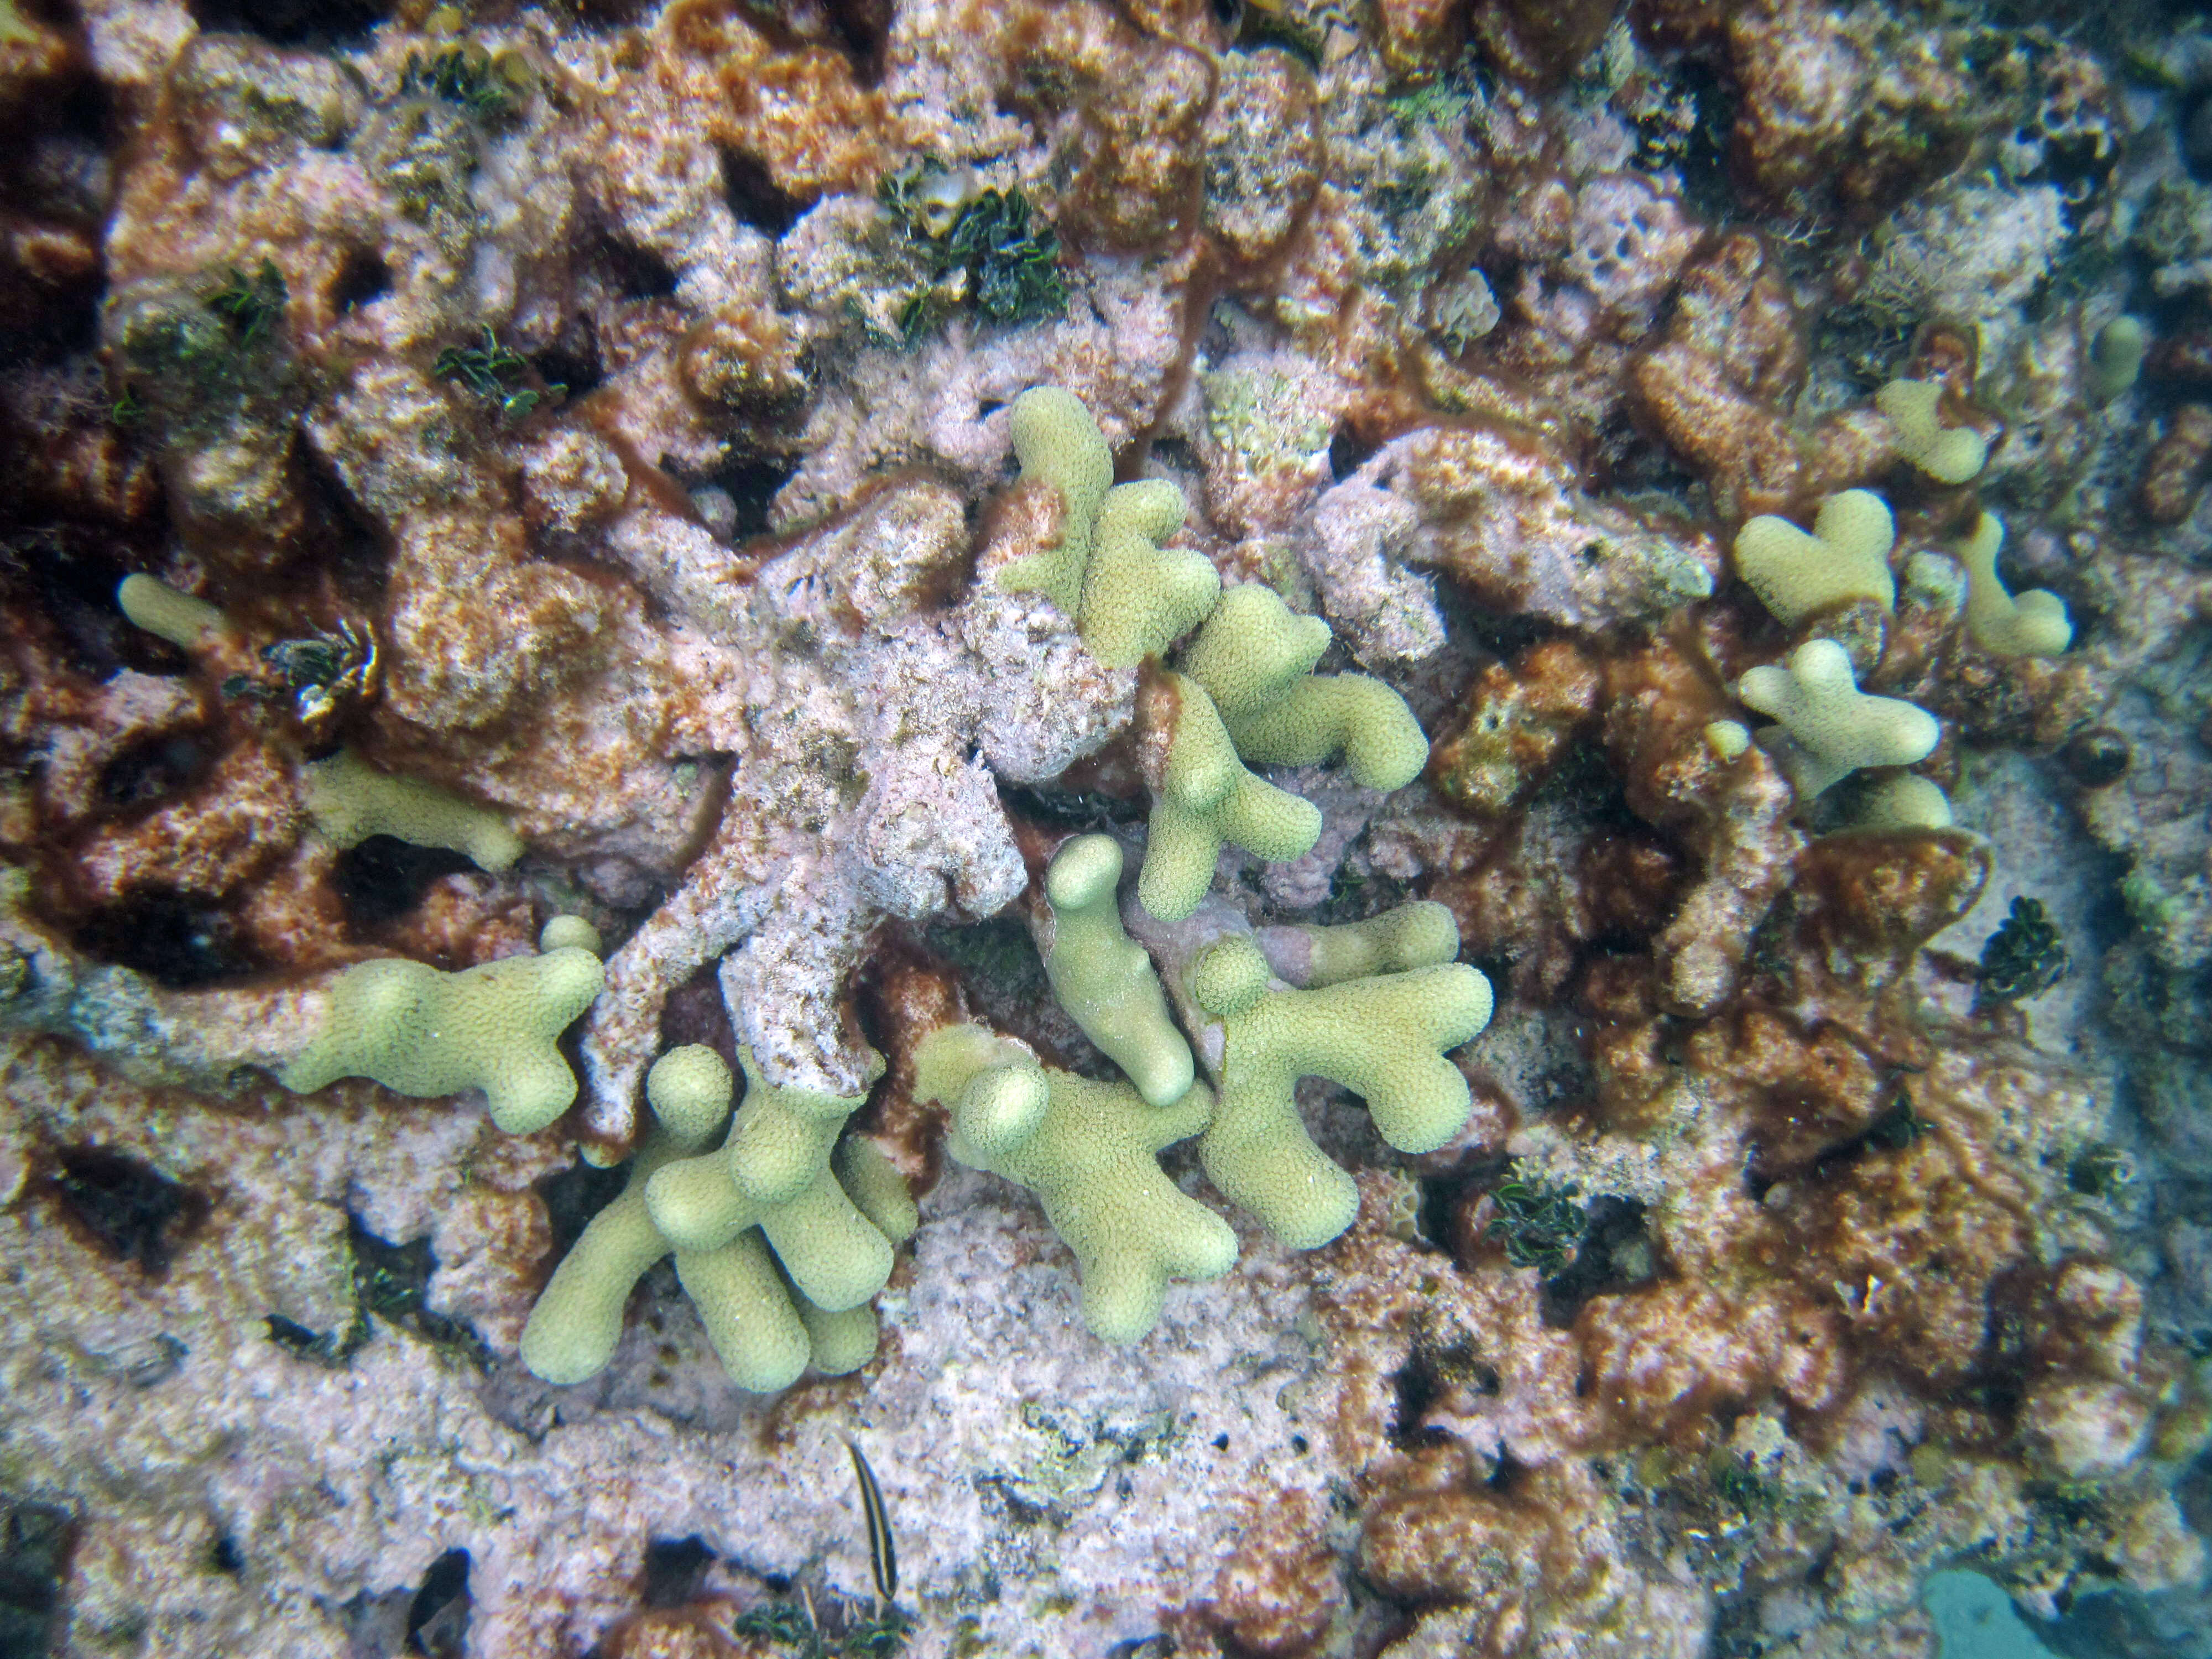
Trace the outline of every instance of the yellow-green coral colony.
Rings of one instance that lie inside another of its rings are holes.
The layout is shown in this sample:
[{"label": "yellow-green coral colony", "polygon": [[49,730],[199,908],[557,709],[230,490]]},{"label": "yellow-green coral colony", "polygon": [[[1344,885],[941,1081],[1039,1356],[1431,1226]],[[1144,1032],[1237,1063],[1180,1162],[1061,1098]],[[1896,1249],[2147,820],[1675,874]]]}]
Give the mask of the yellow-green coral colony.
[{"label": "yellow-green coral colony", "polygon": [[1425,738],[1403,698],[1379,681],[1360,675],[1320,676],[1310,672],[1329,642],[1330,630],[1320,618],[1296,616],[1272,589],[1249,584],[1229,591],[1184,655],[1181,670],[1206,690],[1242,757],[1266,763],[1312,764],[1342,756],[1357,783],[1386,791],[1402,787],[1418,775],[1429,754]]},{"label": "yellow-green coral colony", "polygon": [[[742,1388],[767,1393],[787,1386],[811,1363],[828,1375],[864,1365],[876,1349],[875,1318],[865,1302],[881,1284],[892,1246],[912,1235],[917,1217],[902,1180],[870,1144],[853,1139],[830,1152],[846,1112],[821,1109],[822,1099],[767,1087],[741,1050],[750,1081],[745,1109],[769,1128],[748,1139],[758,1163],[746,1165],[747,1177],[772,1190],[791,1192],[781,1240],[751,1224],[706,1242],[663,1227],[650,1200],[657,1182],[673,1170],[707,1166],[726,1186],[744,1131],[741,1120],[720,1152],[703,1152],[731,1121],[732,1076],[713,1050],[694,1045],[664,1054],[647,1076],[647,1093],[657,1122],[633,1163],[625,1191],[593,1218],[541,1294],[521,1338],[520,1356],[532,1372],[558,1385],[581,1382],[605,1367],[619,1340],[623,1308],[637,1279],[659,1259],[673,1252],[677,1275],[729,1376]],[[841,1297],[862,1283],[866,1290],[829,1307],[805,1294],[807,1281],[834,1283]],[[828,1214],[826,1229],[806,1224]]]},{"label": "yellow-green coral colony", "polygon": [[1418,1154],[1441,1147],[1465,1124],[1472,1103],[1467,1080],[1445,1054],[1486,1029],[1493,1006],[1490,986],[1480,972],[1462,964],[1446,963],[1346,980],[1317,989],[1271,989],[1267,962],[1251,939],[1231,936],[1207,948],[1185,972],[1185,991],[1220,1024],[1219,1098],[1200,1144],[1201,1162],[1216,1187],[1292,1248],[1313,1249],[1340,1235],[1358,1213],[1358,1193],[1352,1179],[1316,1146],[1296,1111],[1295,1086],[1300,1076],[1322,1075],[1361,1095],[1383,1138],[1399,1151]]},{"label": "yellow-green coral colony", "polygon": [[1937,382],[1901,380],[1884,384],[1875,393],[1876,407],[1891,424],[1898,452],[1926,475],[1947,484],[1963,484],[1980,472],[1987,459],[1987,441],[1972,428],[1942,426],[1939,409],[1943,387]]},{"label": "yellow-green coral colony", "polygon": [[588,1006],[603,985],[603,966],[590,951],[566,944],[536,955],[506,957],[458,973],[446,973],[412,960],[385,959],[360,963],[339,975],[328,992],[329,1011],[318,1037],[279,1073],[286,1088],[306,1094],[344,1077],[368,1077],[403,1095],[428,1097],[480,1088],[495,1123],[507,1133],[526,1134],[545,1127],[568,1109],[578,1090],[574,1075],[556,1046],[560,1033]]},{"label": "yellow-green coral colony", "polygon": [[1058,387],[1035,387],[1017,398],[1009,417],[1024,479],[1039,479],[1059,489],[1064,507],[1060,541],[1053,548],[1009,562],[996,578],[1004,591],[1043,591],[1074,618],[1086,647],[1108,666],[1133,667],[1198,627],[1176,673],[1165,675],[1158,706],[1170,710],[1171,734],[1147,776],[1156,799],[1138,898],[1151,914],[1167,921],[1188,916],[1202,900],[1223,844],[1233,844],[1271,862],[1296,859],[1311,849],[1322,830],[1318,810],[1257,777],[1243,763],[1308,765],[1341,757],[1358,784],[1387,791],[1408,784],[1427,761],[1428,743],[1403,698],[1382,683],[1362,675],[1316,676],[1311,672],[1331,641],[1326,622],[1294,614],[1273,591],[1251,584],[1221,592],[1218,574],[1205,556],[1158,546],[1182,522],[1181,491],[1158,479],[1111,487],[1111,458],[1103,436],[1081,403]]},{"label": "yellow-green coral colony", "polygon": [[416,846],[441,848],[463,854],[482,868],[498,872],[510,867],[522,854],[522,842],[499,816],[433,784],[380,772],[346,749],[302,769],[303,799],[319,828],[337,847],[352,848],[374,835],[388,835]]},{"label": "yellow-green coral colony", "polygon": [[864,1103],[865,1096],[840,1097],[769,1085],[759,1072],[749,1049],[739,1048],[748,1090],[724,1148],[674,1162],[657,1171],[647,1184],[646,1204],[655,1227],[681,1251],[713,1251],[756,1228],[764,1234],[797,1288],[817,1306],[835,1313],[858,1306],[882,1287],[892,1267],[890,1243],[848,1195],[831,1172],[831,1154],[847,1118]]},{"label": "yellow-green coral colony", "polygon": [[918,1063],[917,1095],[951,1107],[953,1157],[1036,1191],[1056,1233],[1077,1255],[1085,1324],[1104,1340],[1129,1343],[1155,1326],[1170,1279],[1212,1279],[1234,1265],[1236,1237],[1224,1222],[1171,1184],[1157,1164],[1159,1151],[1203,1129],[1212,1111],[1212,1096],[1195,1084],[1172,1106],[1151,1108],[1126,1084],[1097,1082],[1040,1066],[1026,1050],[972,1024],[942,1028],[925,1041]]},{"label": "yellow-green coral colony", "polygon": [[1893,521],[1887,504],[1869,491],[1853,489],[1830,496],[1820,504],[1810,534],[1778,515],[1759,515],[1747,521],[1734,542],[1737,571],[1770,612],[1793,626],[1816,613],[1858,599],[1871,600],[1886,611],[1893,607],[1896,589],[1887,561],[1894,538]]},{"label": "yellow-green coral colony", "polygon": [[201,649],[229,626],[221,609],[206,601],[182,592],[153,577],[141,574],[125,577],[115,592],[118,606],[131,623],[187,651]]},{"label": "yellow-green coral colony", "polygon": [[2003,525],[1994,514],[1984,511],[1957,553],[1970,578],[1966,622],[1973,643],[1993,656],[2009,658],[2062,655],[2071,641],[2072,630],[2063,601],[2048,591],[2038,589],[2011,595],[2002,585],[1996,568],[2004,534]]},{"label": "yellow-green coral colony", "polygon": [[1164,991],[1148,954],[1121,927],[1116,895],[1124,860],[1119,845],[1104,835],[1075,836],[1061,847],[1047,872],[1046,890],[1052,921],[1044,966],[1056,999],[1091,1039],[1125,1072],[1149,1105],[1164,1108],[1180,1100],[1194,1082],[1194,1065],[1188,1043],[1169,1014]]},{"label": "yellow-green coral colony", "polygon": [[1736,693],[1743,702],[1779,722],[1759,734],[1774,745],[1802,798],[1810,799],[1859,769],[1911,765],[1926,757],[1936,747],[1941,731],[1934,717],[1911,703],[1859,692],[1848,652],[1833,640],[1814,639],[1800,647],[1784,665],[1765,665],[1747,671]]},{"label": "yellow-green coral colony", "polygon": [[1264,781],[1243,764],[1229,732],[1202,688],[1182,675],[1164,676],[1168,694],[1175,699],[1173,736],[1164,766],[1148,779],[1154,793],[1146,855],[1139,873],[1139,900],[1155,916],[1170,921],[1188,916],[1202,901],[1224,843],[1235,844],[1273,862],[1297,859],[1314,848],[1322,827],[1322,814],[1311,803]]}]

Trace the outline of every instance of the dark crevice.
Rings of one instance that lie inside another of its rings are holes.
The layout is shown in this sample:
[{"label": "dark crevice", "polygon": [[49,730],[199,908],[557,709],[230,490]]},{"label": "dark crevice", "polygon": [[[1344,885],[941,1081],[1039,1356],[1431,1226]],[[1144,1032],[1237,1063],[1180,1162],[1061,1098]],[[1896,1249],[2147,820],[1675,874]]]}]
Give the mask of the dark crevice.
[{"label": "dark crevice", "polygon": [[76,1522],[64,1510],[53,1505],[0,1498],[0,1654],[6,1659],[39,1659],[58,1650],[64,1587],[77,1531]]},{"label": "dark crevice", "polygon": [[146,739],[123,749],[103,767],[96,789],[105,805],[118,808],[144,807],[182,793],[207,775],[212,758],[204,744],[190,733],[175,733]]},{"label": "dark crevice", "polygon": [[204,31],[250,33],[279,46],[309,46],[328,47],[367,46],[372,30],[392,13],[390,0],[191,0],[191,10]]},{"label": "dark crevice", "polygon": [[448,1550],[433,1563],[409,1607],[406,1626],[406,1652],[431,1659],[461,1659],[465,1652],[471,1603],[468,1582],[471,1560],[466,1549]]},{"label": "dark crevice", "polygon": [[810,205],[783,191],[774,180],[763,161],[744,151],[725,147],[720,153],[725,198],[732,213],[742,222],[775,240],[788,231]]},{"label": "dark crevice", "polygon": [[1444,1381],[1432,1357],[1418,1344],[1401,1367],[1391,1376],[1394,1406],[1389,1433],[1393,1443],[1403,1450],[1433,1441],[1439,1432],[1422,1421],[1429,1410],[1437,1401],[1444,1389]]},{"label": "dark crevice", "polygon": [[698,1598],[707,1571],[718,1557],[696,1534],[679,1539],[651,1539],[648,1543],[638,1586],[639,1601],[647,1608],[673,1608],[686,1606]]},{"label": "dark crevice", "polygon": [[185,989],[251,975],[264,965],[233,918],[224,911],[174,894],[145,894],[100,909],[75,928],[71,941],[78,950],[96,959],[140,972],[167,989]]},{"label": "dark crevice", "polygon": [[531,355],[530,362],[547,385],[564,387],[564,400],[571,404],[591,393],[605,382],[605,370],[595,333],[586,318],[554,344]]},{"label": "dark crevice", "polygon": [[384,296],[392,290],[392,273],[380,253],[371,248],[349,249],[327,293],[326,298],[334,311],[343,315]]},{"label": "dark crevice", "polygon": [[629,1175],[626,1167],[600,1168],[579,1157],[572,1165],[540,1179],[534,1188],[546,1210],[551,1242],[549,1262],[562,1260],[593,1217],[622,1193]]},{"label": "dark crevice", "polygon": [[446,877],[476,867],[466,855],[444,848],[414,846],[389,836],[373,836],[337,855],[331,881],[351,928],[373,929],[390,923],[416,909],[433,884]]},{"label": "dark crevice", "polygon": [[796,473],[796,465],[756,458],[736,459],[712,476],[708,482],[729,495],[736,508],[736,516],[731,536],[738,541],[770,533],[772,505],[778,494]]},{"label": "dark crevice", "polygon": [[105,1254],[119,1261],[135,1262],[149,1278],[164,1276],[178,1249],[204,1221],[210,1206],[205,1198],[135,1158],[102,1147],[81,1146],[62,1150],[52,1188],[66,1217]]},{"label": "dark crevice", "polygon": [[[190,662],[175,647],[129,624],[115,602],[115,590],[130,569],[96,535],[77,527],[45,524],[9,535],[0,545],[0,600],[43,619],[60,644],[68,667],[91,678],[104,679],[123,666],[149,673],[181,673]],[[0,515],[12,517],[12,502],[0,499]]]},{"label": "dark crevice", "polygon": [[1542,1282],[1541,1313],[1546,1323],[1555,1329],[1571,1327],[1586,1303],[1597,1296],[1618,1294],[1652,1280],[1656,1273],[1656,1256],[1647,1231],[1645,1206],[1637,1200],[1600,1194],[1585,1206],[1585,1231],[1571,1265]]},{"label": "dark crevice", "polygon": [[354,1287],[360,1315],[373,1316],[483,1370],[489,1367],[489,1351],[467,1322],[434,1311],[427,1306],[427,1287],[438,1266],[428,1237],[397,1244],[373,1234],[356,1217],[349,1215],[349,1242],[355,1262]]},{"label": "dark crevice", "polygon": [[608,236],[601,242],[601,255],[617,293],[624,300],[638,301],[670,297],[677,292],[678,274],[657,252],[623,239]]},{"label": "dark crevice", "polygon": [[1332,479],[1340,482],[1358,470],[1376,452],[1379,446],[1361,437],[1348,425],[1339,428],[1330,441],[1328,454]]},{"label": "dark crevice", "polygon": [[338,592],[345,603],[366,609],[378,608],[384,598],[389,560],[387,541],[332,465],[312,443],[301,445],[302,489],[315,522],[318,540],[328,550],[321,557],[336,576]]}]

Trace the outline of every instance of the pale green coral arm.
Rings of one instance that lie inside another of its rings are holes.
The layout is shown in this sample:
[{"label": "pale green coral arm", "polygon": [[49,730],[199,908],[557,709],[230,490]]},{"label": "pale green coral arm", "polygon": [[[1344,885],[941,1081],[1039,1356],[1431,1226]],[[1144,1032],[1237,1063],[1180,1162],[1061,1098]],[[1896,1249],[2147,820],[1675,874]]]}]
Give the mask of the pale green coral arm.
[{"label": "pale green coral arm", "polygon": [[1299,765],[1325,763],[1341,752],[1355,781],[1364,787],[1393,791],[1412,781],[1426,763],[1430,745],[1404,698],[1383,683],[1363,675],[1310,676],[1293,684],[1281,697],[1259,713],[1227,723],[1239,755],[1262,763]]},{"label": "pale green coral arm", "polygon": [[807,1366],[811,1350],[807,1332],[759,1232],[748,1231],[714,1250],[676,1253],[675,1266],[679,1283],[694,1306],[724,1369],[738,1387],[755,1392],[775,1392],[790,1385]]},{"label": "pale green coral arm", "polygon": [[1127,1085],[1100,1083],[1039,1067],[1027,1051],[973,1025],[945,1028],[926,1039],[916,1056],[917,1095],[953,1104],[953,1156],[1036,1191],[1054,1231],[1077,1256],[1085,1323],[1104,1340],[1136,1341],[1156,1325],[1170,1279],[1216,1278],[1234,1262],[1237,1242],[1227,1224],[1177,1189],[1158,1167],[1158,1151],[1203,1128],[1213,1107],[1210,1091],[1194,1084],[1173,1107],[1148,1108]]},{"label": "pale green coral arm", "polygon": [[562,1386],[580,1382],[604,1369],[619,1340],[624,1305],[637,1279],[670,1249],[669,1243],[653,1223],[644,1196],[653,1174],[711,1140],[728,1121],[732,1082],[726,1066],[711,1050],[693,1045],[664,1055],[648,1075],[647,1089],[657,1124],[634,1160],[624,1191],[594,1217],[560,1265],[532,1311],[520,1342],[520,1356],[527,1369],[544,1380]]},{"label": "pale green coral arm", "polygon": [[1091,562],[1084,580],[1079,628],[1085,644],[1099,661],[1110,667],[1134,667],[1148,655],[1160,652],[1208,617],[1220,595],[1219,573],[1202,553],[1160,547],[1183,522],[1184,503],[1181,489],[1164,480],[1144,480],[1109,489],[1101,503]]},{"label": "pale green coral arm", "polygon": [[1184,676],[1169,673],[1162,678],[1170,702],[1173,734],[1165,767],[1155,783],[1148,846],[1139,883],[1139,900],[1154,917],[1170,921],[1189,915],[1203,898],[1224,842],[1239,845],[1264,859],[1278,862],[1303,856],[1319,839],[1322,817],[1312,804],[1264,782],[1243,767],[1222,720],[1204,689]]},{"label": "pale green coral arm", "polygon": [[590,1005],[604,984],[599,959],[580,948],[563,947],[540,955],[507,957],[451,975],[411,961],[386,959],[357,964],[337,977],[329,994],[329,1012],[318,1037],[279,1074],[284,1087],[310,1093],[343,1077],[366,1076],[403,1095],[426,1098],[481,1088],[494,1122],[507,1133],[528,1134],[550,1125],[574,1100],[576,1078],[556,1046],[560,1033]]},{"label": "pale green coral arm", "polygon": [[1451,962],[1457,956],[1461,943],[1455,920],[1449,908],[1431,900],[1405,904],[1359,921],[1326,927],[1301,925],[1263,927],[1254,938],[1274,975],[1295,988],[1319,988],[1353,979]]},{"label": "pale green coral arm", "polygon": [[1232,721],[1259,713],[1310,673],[1330,643],[1331,630],[1322,618],[1295,614],[1272,588],[1249,582],[1229,589],[1181,657],[1179,671],[1205,687],[1225,720]]},{"label": "pale green coral arm", "polygon": [[1061,538],[1057,546],[1010,562],[997,573],[996,583],[1003,592],[1042,591],[1073,620],[1079,615],[1100,503],[1112,482],[1112,455],[1096,422],[1079,399],[1057,386],[1039,386],[1021,393],[1009,410],[1012,441],[1024,482],[1039,478],[1059,490],[1063,504]]},{"label": "pale green coral arm", "polygon": [[1492,1011],[1489,982],[1471,968],[1452,963],[1345,981],[1320,990],[1269,990],[1266,962],[1252,940],[1233,936],[1218,941],[1192,962],[1182,981],[1193,1000],[1220,1020],[1221,1102],[1200,1143],[1201,1160],[1217,1187],[1295,1248],[1312,1248],[1340,1234],[1358,1212],[1351,1181],[1314,1146],[1296,1109],[1295,1087],[1302,1075],[1324,1076],[1364,1097],[1379,1132],[1401,1152],[1423,1152],[1442,1146],[1464,1123],[1472,1103],[1466,1080],[1445,1053],[1482,1031]]},{"label": "pale green coral arm", "polygon": [[1048,871],[1045,890],[1052,916],[1050,944],[1044,965],[1056,1000],[1097,1046],[1127,1073],[1148,1103],[1161,1108],[1179,1100],[1194,1078],[1194,1065],[1188,1043],[1169,1014],[1163,988],[1147,952],[1127,936],[1121,921],[1116,893],[1124,859],[1119,846],[1109,836],[1094,835],[1073,837],[1059,849]]}]

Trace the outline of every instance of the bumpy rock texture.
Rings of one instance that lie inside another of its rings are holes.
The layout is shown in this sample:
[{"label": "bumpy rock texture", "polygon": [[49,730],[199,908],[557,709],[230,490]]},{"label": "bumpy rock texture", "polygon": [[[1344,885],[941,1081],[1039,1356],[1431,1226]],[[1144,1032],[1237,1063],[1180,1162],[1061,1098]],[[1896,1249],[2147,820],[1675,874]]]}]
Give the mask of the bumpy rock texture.
[{"label": "bumpy rock texture", "polygon": [[[1936,1657],[1921,1578],[1963,1558],[2072,1653],[2203,1653],[2212,1374],[2212,38],[2177,8],[1289,0],[585,0],[558,5],[0,0],[0,1646],[75,1655],[787,1653],[877,1640],[842,1430],[857,1436],[890,1505],[911,1653]],[[1164,1178],[1237,1229],[1236,1268],[1167,1291],[1157,1329],[1118,1352],[1082,1330],[1074,1271],[1029,1193],[951,1161],[914,1060],[932,1030],[976,1019],[1097,1085],[1115,1070],[1052,999],[1035,950],[1048,860],[1077,832],[1143,861],[1148,666],[1105,666],[1046,593],[1003,592],[994,573],[1060,540],[1068,504],[1012,465],[1007,406],[1049,383],[1096,417],[1122,483],[1164,481],[1188,505],[1169,545],[1329,624],[1322,675],[1370,674],[1404,696],[1432,745],[1422,775],[1388,793],[1326,768],[1261,769],[1322,819],[1311,852],[1269,866],[1229,847],[1181,921],[1108,895],[1209,1067],[1179,973],[1216,941],[1441,903],[1498,998],[1491,1029],[1455,1056],[1473,1111],[1443,1147],[1401,1154],[1324,1079],[1297,1086],[1305,1129],[1358,1185],[1358,1220],[1321,1250],[1287,1252],[1212,1191],[1190,1146],[1164,1153]],[[668,1269],[647,1273],[605,1370],[556,1389],[517,1362],[527,1311],[638,1144],[646,1069],[696,1042],[789,1089],[869,1099],[853,1121],[924,1194],[864,1369],[758,1400],[732,1388]],[[605,986],[560,1044],[578,1104],[530,1136],[356,1079],[295,1097],[271,1079],[312,1045],[346,969],[395,957],[453,973],[527,953],[551,915],[582,916],[605,943]],[[1863,690],[1934,717],[1934,749],[1803,797],[1732,688],[1826,639]],[[1732,554],[1758,514],[1800,525],[1852,489],[1887,503],[1887,574],[1771,611]],[[520,840],[511,862],[319,828],[313,770],[338,755],[440,790]],[[2057,596],[2074,631],[2062,654],[1999,658],[1977,641],[1959,552],[1984,511],[2003,520],[2002,586]],[[1877,390],[1920,384],[1987,464],[1949,484],[1902,456]],[[134,574],[215,606],[222,626],[146,632],[114,600]],[[1854,829],[1902,777],[1949,795],[1953,828]],[[2149,336],[2126,384],[2094,345],[2124,315]]]}]

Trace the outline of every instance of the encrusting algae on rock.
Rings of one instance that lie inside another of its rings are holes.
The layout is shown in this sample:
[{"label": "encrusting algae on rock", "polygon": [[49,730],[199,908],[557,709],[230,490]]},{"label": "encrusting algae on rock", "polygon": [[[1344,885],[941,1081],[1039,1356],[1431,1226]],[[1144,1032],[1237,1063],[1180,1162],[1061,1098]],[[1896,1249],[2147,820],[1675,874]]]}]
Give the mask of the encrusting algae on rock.
[{"label": "encrusting algae on rock", "polygon": [[1940,1659],[1960,1609],[2009,1601],[2055,1651],[2159,1659],[2202,1645],[2212,1313],[2209,680],[2212,449],[2212,43],[2173,7],[2068,16],[1810,0],[1541,7],[934,0],[324,7],[91,0],[0,10],[0,1642],[44,1653],[1205,1653],[1304,1659]]}]

